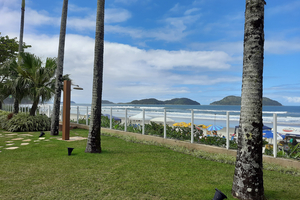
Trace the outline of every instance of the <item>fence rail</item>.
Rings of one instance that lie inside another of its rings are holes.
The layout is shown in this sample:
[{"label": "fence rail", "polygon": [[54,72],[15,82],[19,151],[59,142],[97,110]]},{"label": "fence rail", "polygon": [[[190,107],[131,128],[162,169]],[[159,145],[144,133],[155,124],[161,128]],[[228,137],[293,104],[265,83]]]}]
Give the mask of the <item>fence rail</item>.
[{"label": "fence rail", "polygon": [[[71,121],[79,124],[79,120],[86,119],[86,125],[89,125],[89,107],[79,106],[71,106],[70,113],[71,111]],[[273,154],[275,158],[277,155],[277,113],[273,113],[273,138],[275,138],[271,141],[273,144]],[[229,142],[231,138],[229,133],[230,121],[230,111],[226,111],[226,130],[225,134],[226,142],[226,149],[229,149]],[[52,112],[50,105],[39,105],[36,112],[39,114],[44,114],[50,117]],[[125,107],[124,112],[124,117],[123,115],[124,121],[123,120],[124,127],[124,131],[127,131],[128,121],[129,121],[128,114],[129,109]],[[145,129],[146,119],[145,121],[146,112],[144,108],[140,110],[142,110],[142,117],[139,121],[143,122],[141,126],[142,128],[142,134],[145,135]],[[164,108],[163,117],[164,121],[162,122],[164,126],[163,137],[167,138],[166,128],[167,122],[167,112]],[[190,127],[192,133],[194,133],[194,111],[195,110],[191,109],[190,116],[190,121],[192,125]],[[29,113],[31,105],[20,105],[19,111],[22,112]],[[4,104],[2,109],[13,113],[13,104]],[[113,129],[113,123],[112,118],[114,117],[110,117],[110,129]],[[190,142],[194,144],[194,134],[191,134]],[[62,122],[62,106],[60,106],[60,119]],[[113,116],[113,109],[111,106],[110,110],[110,116]],[[84,114],[80,114],[80,110],[84,112]]]}]

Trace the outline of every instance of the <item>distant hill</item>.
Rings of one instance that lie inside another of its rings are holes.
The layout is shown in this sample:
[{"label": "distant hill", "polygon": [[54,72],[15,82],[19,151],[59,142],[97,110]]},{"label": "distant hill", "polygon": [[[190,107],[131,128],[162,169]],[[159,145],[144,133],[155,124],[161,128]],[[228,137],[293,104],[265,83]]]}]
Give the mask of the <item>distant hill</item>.
[{"label": "distant hill", "polygon": [[[235,96],[228,96],[219,101],[212,102],[210,105],[241,105],[241,97]],[[266,106],[282,106],[282,104],[274,100],[270,99],[266,97],[263,97],[263,105]]]},{"label": "distant hill", "polygon": [[158,100],[154,98],[148,98],[150,99],[135,100],[127,104],[147,104],[164,105],[199,105],[201,104],[197,102],[187,98],[175,98],[170,100],[162,101]]},{"label": "distant hill", "polygon": [[107,100],[102,100],[102,104],[114,104],[114,103]]}]

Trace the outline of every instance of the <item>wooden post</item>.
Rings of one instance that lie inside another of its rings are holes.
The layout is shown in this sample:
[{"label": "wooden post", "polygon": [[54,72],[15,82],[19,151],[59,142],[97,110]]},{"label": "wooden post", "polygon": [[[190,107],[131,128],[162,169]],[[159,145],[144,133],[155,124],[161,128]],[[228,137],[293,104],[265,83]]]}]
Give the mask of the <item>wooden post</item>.
[{"label": "wooden post", "polygon": [[63,104],[63,118],[62,135],[62,139],[65,140],[69,140],[70,130],[70,101],[71,81],[69,81],[65,80],[64,83]]}]

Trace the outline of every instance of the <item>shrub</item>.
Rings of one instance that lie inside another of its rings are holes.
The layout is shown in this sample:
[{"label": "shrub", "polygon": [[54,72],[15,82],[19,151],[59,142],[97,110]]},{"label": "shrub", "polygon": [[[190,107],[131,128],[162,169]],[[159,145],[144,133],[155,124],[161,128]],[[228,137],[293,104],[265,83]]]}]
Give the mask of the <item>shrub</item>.
[{"label": "shrub", "polygon": [[42,115],[30,116],[29,114],[23,113],[19,113],[14,115],[13,116],[10,120],[5,120],[5,123],[2,123],[2,128],[8,131],[15,132],[19,132],[38,131],[49,131],[51,126],[51,119],[46,116],[47,115]]}]

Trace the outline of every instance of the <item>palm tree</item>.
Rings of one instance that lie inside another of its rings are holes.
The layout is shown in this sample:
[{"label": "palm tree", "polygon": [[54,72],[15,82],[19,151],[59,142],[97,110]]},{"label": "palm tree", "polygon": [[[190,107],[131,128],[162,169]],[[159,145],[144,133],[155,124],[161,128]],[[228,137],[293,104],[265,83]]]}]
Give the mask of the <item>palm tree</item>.
[{"label": "palm tree", "polygon": [[105,0],[97,0],[97,16],[96,23],[95,46],[94,64],[93,79],[93,92],[92,96],[91,115],[91,122],[89,127],[89,131],[86,149],[85,152],[90,153],[101,153],[101,140],[100,136],[101,126],[101,104],[102,96],[103,74],[103,64],[104,42],[104,14]]},{"label": "palm tree", "polygon": [[[21,19],[20,30],[19,47],[19,53],[23,52],[23,41],[24,25],[24,21],[25,5],[25,0],[22,0],[21,11]],[[18,113],[19,111],[19,103],[20,101],[18,97],[17,96],[14,100],[14,113]],[[18,91],[18,94],[15,95],[17,95],[22,91]],[[21,62],[21,60],[20,58],[18,62]],[[17,88],[16,88],[17,90],[19,89]]]},{"label": "palm tree", "polygon": [[264,48],[264,10],[265,0],[246,0],[244,43],[243,68],[242,93],[240,118],[238,136],[238,147],[236,163],[232,189],[232,194],[235,198],[251,200],[260,200],[264,199],[263,175],[262,152],[262,91]]},{"label": "palm tree", "polygon": [[62,83],[63,67],[64,57],[65,37],[66,32],[67,16],[68,4],[68,0],[64,0],[63,4],[61,21],[60,36],[59,41],[58,56],[57,65],[58,67],[56,73],[55,93],[53,106],[53,110],[51,120],[51,135],[58,135],[59,131],[58,132],[59,124],[59,117],[60,107],[61,97]]},{"label": "palm tree", "polygon": [[[9,70],[9,74],[6,78],[2,84],[1,91],[4,94],[10,95],[11,94],[14,99],[14,112],[15,114],[18,113],[19,107],[19,103],[28,93],[27,89],[23,83],[14,81],[18,78],[19,74],[18,73],[18,67],[21,62],[17,62],[16,58],[12,58],[14,59],[10,60],[6,63],[4,68],[1,69],[5,70]],[[18,61],[22,59],[20,53],[18,57]]]},{"label": "palm tree", "polygon": [[30,116],[34,116],[40,101],[42,102],[47,101],[51,99],[54,92],[54,83],[55,71],[57,67],[56,58],[47,58],[44,68],[43,63],[41,59],[33,54],[27,53],[21,53],[20,55],[22,59],[22,64],[18,65],[17,69],[19,76],[13,81],[17,84],[24,86],[28,96],[33,100],[33,104],[30,111]]}]

